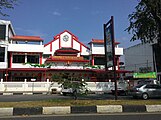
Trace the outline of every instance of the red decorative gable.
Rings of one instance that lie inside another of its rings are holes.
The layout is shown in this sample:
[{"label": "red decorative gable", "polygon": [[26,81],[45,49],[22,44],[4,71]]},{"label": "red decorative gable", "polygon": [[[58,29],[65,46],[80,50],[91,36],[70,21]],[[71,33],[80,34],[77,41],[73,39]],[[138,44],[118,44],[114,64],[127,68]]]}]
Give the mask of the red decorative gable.
[{"label": "red decorative gable", "polygon": [[[45,47],[55,41],[59,39],[60,41],[60,36],[64,33],[66,32],[70,34],[72,37],[71,36],[72,40],[71,44],[73,44],[73,42],[74,40],[80,44],[82,46],[83,46],[89,50],[89,48],[78,40],[78,37],[73,34],[67,30],[64,30],[64,31],[55,36],[54,35],[54,39],[48,43],[44,45]],[[61,44],[59,41],[59,45],[60,49],[61,47],[60,43]],[[73,45],[71,45],[71,46],[72,46]]]}]

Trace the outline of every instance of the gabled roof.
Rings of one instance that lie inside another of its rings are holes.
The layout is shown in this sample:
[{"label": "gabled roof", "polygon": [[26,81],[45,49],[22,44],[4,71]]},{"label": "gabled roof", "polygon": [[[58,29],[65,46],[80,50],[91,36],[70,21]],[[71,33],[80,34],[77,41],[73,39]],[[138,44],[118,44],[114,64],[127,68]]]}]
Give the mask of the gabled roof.
[{"label": "gabled roof", "polygon": [[46,46],[58,39],[62,33],[63,34],[65,32],[69,33],[75,41],[76,41],[88,49],[90,48],[88,47],[79,41],[77,36],[76,36],[67,30],[64,30],[64,31],[55,36],[54,35],[54,39],[43,46]]},{"label": "gabled roof", "polygon": [[12,36],[10,39],[17,41],[43,41],[42,37],[41,39],[40,36],[27,36],[15,35],[16,36]]}]

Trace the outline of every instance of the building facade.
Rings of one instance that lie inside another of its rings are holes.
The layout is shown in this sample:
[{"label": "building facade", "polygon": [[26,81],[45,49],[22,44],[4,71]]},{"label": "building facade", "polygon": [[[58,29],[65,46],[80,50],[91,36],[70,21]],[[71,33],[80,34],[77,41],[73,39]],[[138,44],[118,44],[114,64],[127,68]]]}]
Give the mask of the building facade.
[{"label": "building facade", "polygon": [[[87,81],[106,81],[112,78],[111,77],[104,68],[105,63],[104,50],[104,40],[98,40],[92,39],[89,43],[90,47],[88,47],[79,41],[78,37],[73,34],[69,31],[65,30],[59,34],[54,36],[52,40],[46,44],[43,44],[43,39],[38,36],[26,36],[16,35],[13,29],[11,22],[9,21],[0,20],[0,78],[4,81],[25,81],[23,80],[30,81],[34,79],[37,81],[45,81],[48,79],[53,80],[57,76],[63,73],[67,73],[72,75],[76,77],[79,77]],[[118,77],[120,72],[119,69],[119,58],[123,53],[123,48],[119,48],[116,42],[115,53],[116,54],[115,58],[117,62],[117,66]]]},{"label": "building facade", "polygon": [[132,71],[136,73],[141,73],[156,72],[157,78],[160,82],[161,78],[161,67],[160,60],[161,62],[160,51],[160,47],[156,44],[158,43],[152,43],[154,44],[148,43],[144,44],[140,43],[140,44],[135,45],[125,49],[124,51],[125,59],[125,69],[128,70]]}]

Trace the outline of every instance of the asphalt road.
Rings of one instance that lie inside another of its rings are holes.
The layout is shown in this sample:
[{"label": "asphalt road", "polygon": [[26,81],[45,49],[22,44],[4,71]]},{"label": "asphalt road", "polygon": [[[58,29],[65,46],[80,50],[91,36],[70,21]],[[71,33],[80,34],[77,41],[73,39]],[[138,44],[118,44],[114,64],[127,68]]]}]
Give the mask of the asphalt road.
[{"label": "asphalt road", "polygon": [[[12,102],[27,101],[38,101],[42,100],[57,99],[73,99],[73,96],[65,96],[58,94],[46,95],[40,94],[36,95],[36,94],[34,95],[0,95],[0,102]],[[115,96],[114,95],[106,94],[89,94],[91,95],[84,96],[80,96],[77,98],[82,100],[85,99],[99,100],[110,99],[108,100],[112,99],[115,99]],[[128,96],[118,96],[118,99],[132,99],[132,97]]]},{"label": "asphalt road", "polygon": [[123,113],[119,114],[83,114],[67,115],[53,115],[47,116],[49,115],[35,116],[20,116],[4,117],[0,117],[0,120],[160,120],[161,116],[161,113]]}]

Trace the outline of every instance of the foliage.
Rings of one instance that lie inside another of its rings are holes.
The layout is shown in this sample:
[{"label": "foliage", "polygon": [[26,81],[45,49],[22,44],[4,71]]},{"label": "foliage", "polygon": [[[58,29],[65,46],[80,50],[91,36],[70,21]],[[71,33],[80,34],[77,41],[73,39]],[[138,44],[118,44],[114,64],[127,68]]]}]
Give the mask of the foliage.
[{"label": "foliage", "polygon": [[0,0],[0,15],[5,16],[9,16],[1,11],[4,9],[14,9],[14,5],[15,7],[16,3],[18,0]]},{"label": "foliage", "polygon": [[136,7],[135,6],[136,11],[131,14],[129,14],[128,19],[129,17],[130,24],[128,28],[125,30],[128,31],[130,33],[134,34],[133,35],[131,39],[131,41],[138,40],[139,38],[142,42],[143,43],[147,43],[154,42],[155,39],[159,41],[158,42],[161,46],[161,0],[140,0],[140,1]]},{"label": "foliage", "polygon": [[29,64],[30,66],[42,68],[48,67],[47,68],[51,66],[50,64],[33,64],[28,62],[24,64]]},{"label": "foliage", "polygon": [[82,67],[92,69],[101,69],[101,66],[97,65],[93,65],[93,66],[89,64],[86,64]]},{"label": "foliage", "polygon": [[73,94],[75,98],[76,99],[77,99],[77,95],[81,93],[82,91],[83,93],[83,90],[87,91],[86,87],[84,87],[88,84],[83,80],[81,79],[82,78],[78,76],[74,76],[74,74],[67,73],[63,73],[60,75],[54,75],[52,76],[52,80],[54,80],[54,81],[59,83],[57,84],[61,84],[63,88],[68,89],[69,89],[69,88],[73,90]]}]

